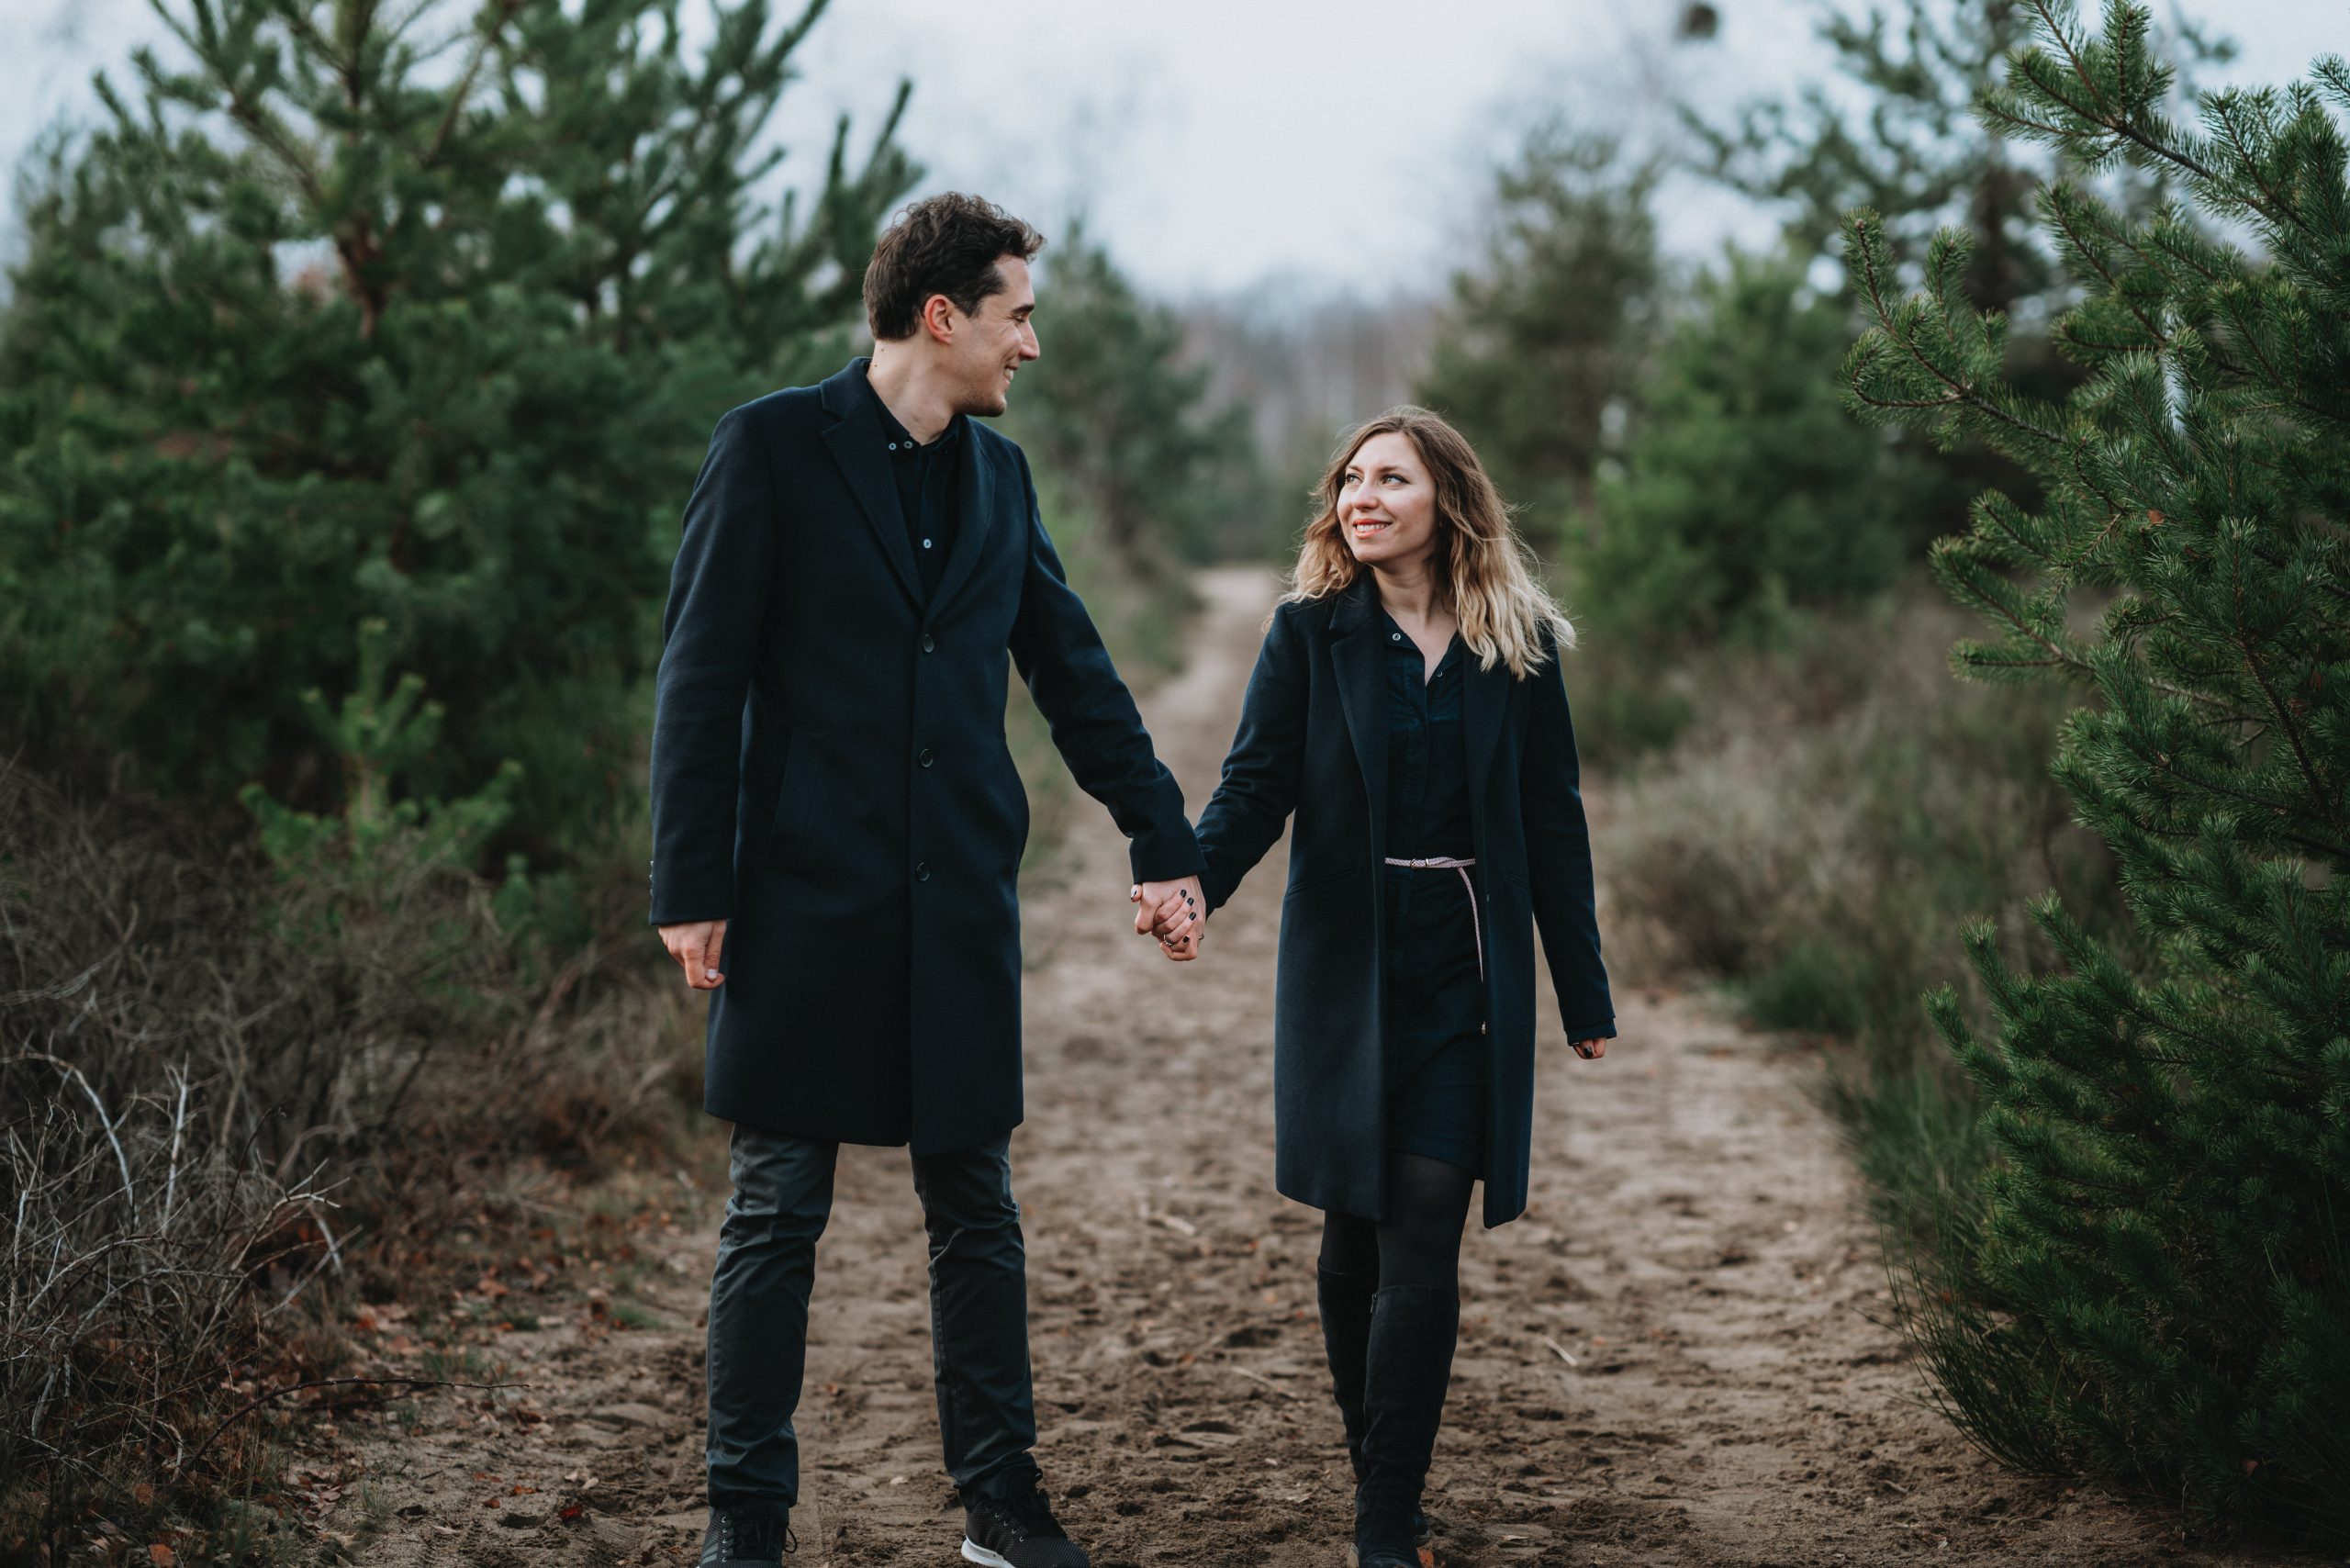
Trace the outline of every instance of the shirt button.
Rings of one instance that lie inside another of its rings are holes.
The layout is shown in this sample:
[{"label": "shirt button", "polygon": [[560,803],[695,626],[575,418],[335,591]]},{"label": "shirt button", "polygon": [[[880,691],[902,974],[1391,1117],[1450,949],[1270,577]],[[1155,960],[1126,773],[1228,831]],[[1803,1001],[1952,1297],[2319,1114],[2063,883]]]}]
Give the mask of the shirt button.
[{"label": "shirt button", "polygon": [[921,767],[927,768],[933,766],[934,758],[933,752],[925,746],[919,754],[916,760]]},{"label": "shirt button", "polygon": [[1403,634],[1399,632],[1391,632],[1391,642],[1401,643]]},{"label": "shirt button", "polygon": [[935,644],[932,635],[926,633],[922,635],[919,644],[922,652],[928,654],[934,651]]},{"label": "shirt button", "polygon": [[926,881],[930,879],[931,873],[926,862],[918,862],[915,870],[915,877],[918,881]]},{"label": "shirt button", "polygon": [[922,542],[922,547],[925,550],[933,549],[933,540],[925,538]]}]

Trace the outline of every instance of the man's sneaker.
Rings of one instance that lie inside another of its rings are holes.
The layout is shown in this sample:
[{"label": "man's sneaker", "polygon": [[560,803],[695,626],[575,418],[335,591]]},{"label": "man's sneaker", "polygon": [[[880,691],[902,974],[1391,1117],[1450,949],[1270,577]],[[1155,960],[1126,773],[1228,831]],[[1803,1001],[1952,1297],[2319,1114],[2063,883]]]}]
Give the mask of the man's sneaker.
[{"label": "man's sneaker", "polygon": [[789,1528],[787,1511],[772,1506],[711,1507],[698,1568],[751,1568],[755,1565],[778,1565],[784,1554],[796,1551],[796,1540]]},{"label": "man's sneaker", "polygon": [[966,1561],[990,1568],[1090,1568],[1090,1558],[1068,1536],[1053,1516],[1045,1491],[1032,1480],[1018,1485],[1004,1498],[975,1494],[966,1497],[966,1535],[960,1553]]}]

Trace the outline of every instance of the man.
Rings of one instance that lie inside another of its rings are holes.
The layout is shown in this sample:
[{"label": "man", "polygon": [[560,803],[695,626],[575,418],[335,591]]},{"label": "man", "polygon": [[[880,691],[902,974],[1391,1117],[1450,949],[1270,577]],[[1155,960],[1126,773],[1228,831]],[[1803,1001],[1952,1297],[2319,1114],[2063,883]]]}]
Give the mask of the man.
[{"label": "man", "polygon": [[1011,1568],[1083,1568],[1089,1560],[1055,1520],[1035,1463],[1023,1241],[1009,1179],[1008,1137],[1022,1117],[1016,885],[1028,808],[1003,736],[1008,661],[1019,668],[1072,773],[1128,835],[1142,931],[1160,908],[1198,908],[1200,857],[1180,796],[1045,534],[1024,455],[973,418],[1002,414],[1019,365],[1038,357],[1029,264],[1043,237],[989,203],[950,193],[910,206],[880,239],[863,284],[876,349],[815,387],[785,389],[731,411],[719,423],[687,510],[665,623],[653,746],[653,922],[692,987],[710,991],[706,1109],[736,1124],[709,1324],[708,1524],[703,1565],[779,1562],[799,1484],[794,1413],[804,1370],[808,1301],[840,1142],[907,1146],[929,1239],[936,1395],[946,1466],[966,1507],[965,1559]]}]

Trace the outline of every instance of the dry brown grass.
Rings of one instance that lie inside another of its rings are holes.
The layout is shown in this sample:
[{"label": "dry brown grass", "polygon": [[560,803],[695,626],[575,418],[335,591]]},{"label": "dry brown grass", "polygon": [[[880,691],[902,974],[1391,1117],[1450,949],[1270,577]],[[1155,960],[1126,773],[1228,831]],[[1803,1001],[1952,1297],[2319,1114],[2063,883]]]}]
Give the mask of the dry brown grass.
[{"label": "dry brown grass", "polygon": [[580,880],[599,890],[571,924],[590,935],[561,953],[501,932],[484,885],[446,870],[378,885],[363,903],[345,887],[282,884],[246,846],[208,844],[169,811],[118,796],[73,799],[9,766],[0,770],[0,1196],[9,1219],[0,1293],[0,1556],[55,1551],[173,1510],[195,1518],[245,1481],[266,1447],[259,1420],[274,1387],[332,1374],[334,1337],[317,1330],[316,1297],[411,1268],[452,1215],[475,1214],[519,1160],[589,1170],[615,1150],[665,1137],[698,1093],[699,1027],[643,931],[637,890],[616,872]]},{"label": "dry brown grass", "polygon": [[1861,1037],[1886,1049],[1930,1049],[1920,994],[1944,980],[1973,983],[1956,934],[1962,919],[1992,916],[2019,944],[2030,941],[2023,903],[2053,886],[2093,913],[2116,902],[2103,848],[2069,821],[2069,804],[2046,770],[2059,721],[2074,699],[2049,687],[1994,688],[1961,683],[1948,670],[1948,649],[1977,625],[1921,583],[1865,610],[1798,627],[1788,648],[1768,655],[1719,650],[1667,678],[1696,715],[1673,745],[1610,781],[1606,850],[1615,912],[1609,958],[1634,978],[1700,974],[1733,982],[1762,1024]]}]

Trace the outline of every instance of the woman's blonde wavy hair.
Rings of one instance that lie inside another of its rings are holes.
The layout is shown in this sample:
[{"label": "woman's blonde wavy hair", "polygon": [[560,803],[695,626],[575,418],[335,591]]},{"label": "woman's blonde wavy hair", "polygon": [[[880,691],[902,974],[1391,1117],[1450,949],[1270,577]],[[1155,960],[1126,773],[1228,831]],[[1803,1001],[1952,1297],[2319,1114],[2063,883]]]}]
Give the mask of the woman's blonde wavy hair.
[{"label": "woman's blonde wavy hair", "polygon": [[1510,524],[1509,510],[1468,441],[1442,417],[1424,408],[1405,404],[1389,409],[1356,428],[1342,440],[1317,487],[1318,514],[1307,524],[1285,601],[1314,601],[1348,588],[1363,569],[1344,538],[1337,506],[1346,470],[1366,441],[1385,433],[1401,433],[1410,441],[1429,471],[1435,492],[1436,539],[1431,559],[1439,596],[1458,620],[1463,642],[1487,671],[1503,663],[1520,678],[1541,666],[1546,657],[1542,633],[1547,627],[1562,651],[1575,646],[1575,630],[1540,581],[1535,555]]}]

